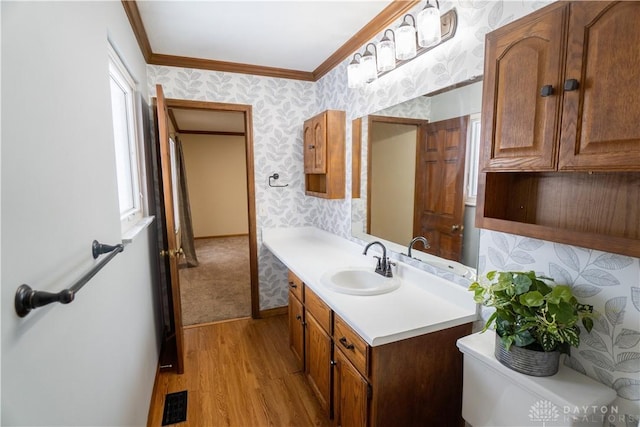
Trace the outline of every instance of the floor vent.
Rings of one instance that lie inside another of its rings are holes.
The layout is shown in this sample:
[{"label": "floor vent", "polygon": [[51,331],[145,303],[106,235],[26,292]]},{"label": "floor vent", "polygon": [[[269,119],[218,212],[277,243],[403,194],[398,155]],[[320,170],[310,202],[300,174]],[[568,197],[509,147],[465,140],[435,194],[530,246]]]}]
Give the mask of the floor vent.
[{"label": "floor vent", "polygon": [[167,394],[165,397],[165,402],[163,415],[162,426],[174,424],[186,421],[187,415],[187,391],[183,391]]}]

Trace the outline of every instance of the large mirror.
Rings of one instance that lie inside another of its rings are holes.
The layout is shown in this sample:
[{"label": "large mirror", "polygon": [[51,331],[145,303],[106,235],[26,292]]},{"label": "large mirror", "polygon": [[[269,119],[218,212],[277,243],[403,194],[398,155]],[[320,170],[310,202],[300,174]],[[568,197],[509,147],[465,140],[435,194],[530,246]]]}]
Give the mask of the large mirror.
[{"label": "large mirror", "polygon": [[389,249],[409,257],[408,247],[413,238],[419,236],[426,238],[428,246],[417,240],[410,253],[413,258],[466,277],[474,277],[478,256],[479,232],[474,226],[482,86],[481,76],[451,87],[418,97],[353,121],[355,138],[360,137],[354,144],[354,183],[352,203],[352,235],[365,241],[382,240]]}]

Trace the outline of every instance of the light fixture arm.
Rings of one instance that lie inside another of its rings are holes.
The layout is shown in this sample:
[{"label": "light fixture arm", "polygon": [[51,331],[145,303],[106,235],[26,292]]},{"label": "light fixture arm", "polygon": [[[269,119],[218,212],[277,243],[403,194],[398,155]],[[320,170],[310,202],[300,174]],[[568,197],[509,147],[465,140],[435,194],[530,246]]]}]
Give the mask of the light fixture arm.
[{"label": "light fixture arm", "polygon": [[[381,40],[381,42],[385,41],[392,40],[395,42],[395,34],[393,30],[389,28],[384,31],[383,36]],[[392,38],[390,38],[387,36],[387,32],[389,32],[392,34]]]},{"label": "light fixture arm", "polygon": [[410,17],[412,21],[412,25],[415,29],[416,23],[416,21],[413,15],[409,14],[406,14],[403,18],[403,20],[400,26],[406,25],[410,25],[409,24],[407,21],[407,17]]},{"label": "light fixture arm", "polygon": [[373,43],[368,43],[366,47],[365,48],[365,52],[363,56],[368,56],[372,55],[372,54],[369,50],[369,46],[373,46],[374,51],[373,53],[377,58],[377,49],[375,44]]},{"label": "light fixture arm", "polygon": [[[427,0],[427,4],[426,4],[425,8],[430,7],[434,7],[430,4],[430,0]],[[437,9],[439,10],[440,9],[439,2],[438,0],[435,0]]]}]

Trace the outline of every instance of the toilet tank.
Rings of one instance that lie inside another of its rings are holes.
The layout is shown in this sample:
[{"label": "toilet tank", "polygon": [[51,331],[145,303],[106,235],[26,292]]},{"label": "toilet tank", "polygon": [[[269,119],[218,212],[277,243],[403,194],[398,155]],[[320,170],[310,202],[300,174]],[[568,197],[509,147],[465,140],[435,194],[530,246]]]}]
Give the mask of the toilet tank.
[{"label": "toilet tank", "polygon": [[514,371],[502,365],[494,356],[495,332],[487,331],[458,339],[457,346],[464,355],[463,404],[462,417],[474,427],[497,426],[513,427],[518,426],[536,426],[540,427],[561,426],[603,426],[608,414],[609,406],[616,396],[614,390],[576,371],[561,364],[558,374],[548,377],[532,377]]}]

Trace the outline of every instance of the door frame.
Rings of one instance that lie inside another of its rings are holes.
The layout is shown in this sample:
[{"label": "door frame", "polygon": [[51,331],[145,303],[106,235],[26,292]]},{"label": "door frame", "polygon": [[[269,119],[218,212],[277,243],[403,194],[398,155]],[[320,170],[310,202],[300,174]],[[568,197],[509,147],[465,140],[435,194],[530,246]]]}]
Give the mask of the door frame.
[{"label": "door frame", "polygon": [[249,241],[250,267],[251,311],[251,317],[255,319],[260,317],[259,298],[257,243],[257,220],[255,204],[255,189],[253,143],[252,110],[252,105],[187,100],[166,98],[166,103],[168,108],[192,109],[201,110],[209,110],[243,112],[245,123],[245,143],[246,163],[247,185],[247,194]]}]

